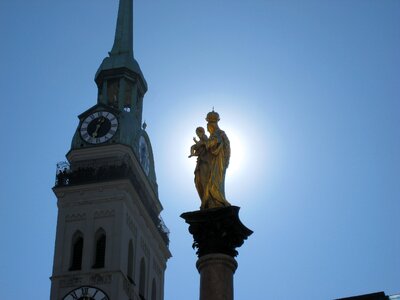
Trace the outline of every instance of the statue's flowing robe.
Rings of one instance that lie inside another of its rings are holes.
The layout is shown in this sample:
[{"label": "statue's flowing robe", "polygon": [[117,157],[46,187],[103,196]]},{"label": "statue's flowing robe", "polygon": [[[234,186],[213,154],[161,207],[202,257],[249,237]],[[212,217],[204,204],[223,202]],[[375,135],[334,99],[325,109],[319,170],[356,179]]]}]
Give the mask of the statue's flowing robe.
[{"label": "statue's flowing robe", "polygon": [[225,178],[226,168],[228,167],[230,155],[230,146],[229,141],[224,131],[218,130],[213,134],[211,135],[207,143],[207,151],[209,154],[209,174],[207,182],[204,188],[202,200],[202,208],[210,208],[230,206],[230,204],[225,197]]},{"label": "statue's flowing robe", "polygon": [[210,169],[209,165],[210,163],[210,156],[207,150],[206,149],[206,145],[203,145],[198,148],[197,154],[198,156],[196,166],[194,173],[194,179],[195,185],[202,203],[201,209],[202,207],[203,209],[204,190],[205,192],[206,185],[208,181]]}]

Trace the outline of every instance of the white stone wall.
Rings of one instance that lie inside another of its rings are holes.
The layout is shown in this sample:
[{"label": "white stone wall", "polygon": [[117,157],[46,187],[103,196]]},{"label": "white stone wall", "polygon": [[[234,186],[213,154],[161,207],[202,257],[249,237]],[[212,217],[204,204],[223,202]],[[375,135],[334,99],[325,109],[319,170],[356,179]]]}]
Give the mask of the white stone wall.
[{"label": "white stone wall", "polygon": [[[81,285],[95,286],[101,289],[112,299],[128,300],[138,298],[139,292],[140,262],[143,257],[146,263],[146,280],[145,299],[151,299],[152,280],[156,280],[157,300],[163,300],[163,280],[166,262],[170,255],[153,222],[148,216],[142,203],[129,180],[120,180],[105,183],[89,184],[82,186],[72,186],[59,188],[55,191],[58,198],[59,211],[52,283],[51,299],[61,299],[69,291]],[[69,271],[71,260],[72,240],[74,233],[79,230],[83,234],[84,242],[83,250],[82,269],[78,271]],[[106,246],[105,267],[100,269],[93,269],[95,249],[95,233],[101,228],[106,232]],[[131,238],[133,242],[133,280],[135,285],[130,283],[127,279],[128,247]]]}]

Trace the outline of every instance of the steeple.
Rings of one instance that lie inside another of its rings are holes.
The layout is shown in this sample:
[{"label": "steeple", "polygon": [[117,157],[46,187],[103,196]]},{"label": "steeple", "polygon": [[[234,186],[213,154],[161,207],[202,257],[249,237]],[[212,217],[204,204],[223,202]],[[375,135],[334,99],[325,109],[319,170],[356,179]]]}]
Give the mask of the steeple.
[{"label": "steeple", "polygon": [[[142,122],[143,102],[144,96],[147,91],[147,84],[139,65],[135,59],[133,53],[133,0],[120,0],[118,12],[114,42],[112,49],[104,59],[96,73],[95,80],[98,90],[97,104],[113,109],[122,114],[118,134],[112,141],[128,145],[135,144],[134,149],[137,145],[135,139],[142,130]],[[73,147],[80,147],[81,143],[78,135],[78,139],[73,141]]]},{"label": "steeple", "polygon": [[[104,143],[110,144],[117,143],[130,146],[135,153],[139,156],[139,140],[141,136],[146,136],[146,141],[150,142],[142,125],[143,102],[145,93],[147,92],[147,84],[138,63],[134,58],[133,52],[133,0],[120,0],[119,5],[114,42],[112,49],[104,59],[96,73],[95,79],[98,89],[97,104],[79,116],[82,124],[85,124],[82,130],[78,130],[74,136],[71,147],[71,149],[78,149]],[[114,119],[110,116],[115,116],[118,121],[118,128],[116,124],[111,124],[114,134],[102,135],[99,132],[100,128],[107,128],[101,125],[107,123],[104,118],[108,118],[111,123]],[[104,123],[94,124],[92,128],[86,127],[91,122],[88,118],[98,116],[97,112],[104,117],[100,121]],[[155,172],[151,171],[149,177],[156,186]],[[112,111],[112,115],[107,113]]]},{"label": "steeple", "polygon": [[133,51],[133,0],[120,0],[114,42],[112,49],[109,53],[109,56],[104,59],[99,68],[95,76],[95,80],[99,88],[102,88],[103,76],[103,72],[117,69],[121,70],[122,69],[133,72],[136,77],[140,80],[144,90],[143,95],[147,90],[147,84],[138,63],[134,58]]}]

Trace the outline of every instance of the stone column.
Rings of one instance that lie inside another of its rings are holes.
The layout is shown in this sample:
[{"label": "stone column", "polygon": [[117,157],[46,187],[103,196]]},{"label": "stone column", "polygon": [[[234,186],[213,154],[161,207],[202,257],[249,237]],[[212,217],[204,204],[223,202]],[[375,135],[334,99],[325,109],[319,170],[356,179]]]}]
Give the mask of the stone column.
[{"label": "stone column", "polygon": [[247,238],[253,232],[243,225],[239,219],[238,213],[240,208],[235,206],[221,208],[209,209],[185,213],[180,216],[189,224],[189,231],[194,237],[193,247],[197,249],[198,260],[196,266],[200,274],[200,300],[234,300],[233,285],[233,275],[238,265],[234,257],[239,253],[235,249],[241,246]]},{"label": "stone column", "polygon": [[232,257],[225,254],[209,254],[201,257],[197,260],[196,266],[200,274],[200,300],[232,300],[234,295],[233,290],[233,275],[237,267],[237,261]]}]

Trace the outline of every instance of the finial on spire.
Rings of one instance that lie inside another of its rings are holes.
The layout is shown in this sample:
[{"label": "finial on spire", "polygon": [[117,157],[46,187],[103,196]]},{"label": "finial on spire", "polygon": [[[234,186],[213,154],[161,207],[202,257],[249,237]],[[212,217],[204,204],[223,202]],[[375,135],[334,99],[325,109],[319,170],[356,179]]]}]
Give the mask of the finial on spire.
[{"label": "finial on spire", "polygon": [[120,0],[119,5],[118,15],[115,36],[113,47],[110,53],[110,56],[122,54],[126,54],[133,55],[133,0]]}]

